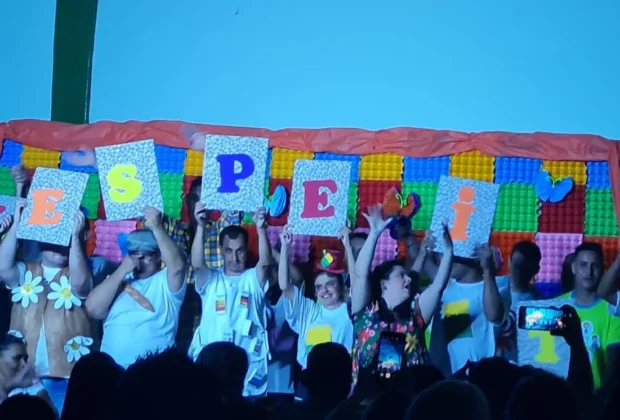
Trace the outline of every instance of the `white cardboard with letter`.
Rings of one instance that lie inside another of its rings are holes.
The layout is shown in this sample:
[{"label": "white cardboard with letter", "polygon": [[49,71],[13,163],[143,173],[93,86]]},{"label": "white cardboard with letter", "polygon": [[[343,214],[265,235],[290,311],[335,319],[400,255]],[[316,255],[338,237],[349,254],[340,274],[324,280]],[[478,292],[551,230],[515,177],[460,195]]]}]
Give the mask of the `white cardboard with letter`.
[{"label": "white cardboard with letter", "polygon": [[[454,245],[454,254],[460,257],[471,258],[476,247],[488,243],[494,217],[500,185],[481,181],[445,176],[441,176],[431,224],[431,230],[436,238],[442,238],[442,225],[445,221],[450,228]],[[436,251],[440,253],[444,251],[443,241],[438,241]]]},{"label": "white cardboard with letter", "polygon": [[348,200],[350,182],[351,162],[337,161],[297,160],[295,163],[288,220],[294,234],[334,237],[338,237],[340,229],[346,225]]},{"label": "white cardboard with letter", "polygon": [[207,135],[204,158],[201,198],[207,209],[229,211],[244,211],[253,212],[263,206],[265,197],[265,175],[267,171],[268,147],[269,140],[265,138],[213,135]]},{"label": "white cardboard with letter", "polygon": [[156,208],[163,213],[164,209],[153,139],[129,143],[95,148],[100,177],[100,185],[107,221],[117,221],[143,217],[142,210],[148,206]]}]

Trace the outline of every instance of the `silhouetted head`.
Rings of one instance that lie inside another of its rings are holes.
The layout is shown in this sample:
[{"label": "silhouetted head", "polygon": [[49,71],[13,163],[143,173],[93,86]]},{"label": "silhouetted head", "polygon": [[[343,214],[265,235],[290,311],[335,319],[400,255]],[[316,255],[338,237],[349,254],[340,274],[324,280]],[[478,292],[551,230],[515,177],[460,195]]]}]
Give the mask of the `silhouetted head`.
[{"label": "silhouetted head", "polygon": [[418,395],[414,400],[407,413],[406,420],[431,420],[457,418],[461,420],[489,420],[491,419],[486,399],[480,390],[467,382],[449,380],[451,381],[443,381],[432,386]]},{"label": "silhouetted head", "polygon": [[391,392],[385,392],[379,395],[371,404],[362,417],[362,420],[376,420],[397,419],[401,419],[404,417],[411,402],[411,395],[397,391],[393,391]]},{"label": "silhouetted head", "polygon": [[56,414],[51,406],[41,398],[29,395],[16,395],[0,403],[0,419],[5,420],[22,420],[26,419],[49,420],[56,420]]},{"label": "silhouetted head", "polygon": [[226,226],[220,233],[219,238],[219,243],[224,259],[224,270],[227,275],[239,275],[243,273],[246,267],[248,252],[248,233],[243,227],[235,225]]},{"label": "silhouetted head", "polygon": [[216,342],[208,345],[202,349],[197,359],[198,363],[210,369],[213,374],[217,376],[217,382],[222,394],[225,399],[234,399],[241,398],[249,365],[248,357],[246,351],[232,343],[226,342]]},{"label": "silhouetted head", "polygon": [[511,363],[505,359],[500,357],[484,358],[477,362],[469,364],[467,380],[481,390],[489,404],[489,409],[492,417],[497,418],[501,416],[505,409],[506,404],[515,386],[522,379],[522,372],[519,366]]},{"label": "silhouetted head", "polygon": [[542,374],[526,378],[519,383],[514,390],[507,404],[504,416],[504,420],[544,420],[548,419],[577,420],[579,417],[579,408],[575,397],[568,384],[563,380],[550,374]]},{"label": "silhouetted head", "polygon": [[430,364],[421,364],[408,367],[404,370],[404,375],[401,376],[402,386],[409,393],[414,396],[427,389],[433,385],[444,380],[445,378],[441,370],[435,366]]},{"label": "silhouetted head", "polygon": [[113,395],[124,371],[122,367],[117,364],[112,357],[105,353],[95,352],[81,357],[72,370],[68,385],[66,397],[62,415],[62,420],[80,420],[85,418],[98,419],[106,418]]},{"label": "silhouetted head", "polygon": [[131,365],[122,376],[117,391],[115,401],[115,420],[133,420],[139,418],[192,418],[208,406],[210,415],[214,418],[221,418],[223,404],[220,396],[216,376],[212,375],[203,367],[194,363],[185,352],[173,348],[156,355],[149,356]]},{"label": "silhouetted head", "polygon": [[326,402],[337,403],[346,399],[350,391],[352,380],[352,361],[349,353],[345,347],[336,343],[331,342],[317,345],[313,347],[308,356],[307,361],[307,367],[302,373],[302,381],[307,388],[310,399],[320,400]]}]

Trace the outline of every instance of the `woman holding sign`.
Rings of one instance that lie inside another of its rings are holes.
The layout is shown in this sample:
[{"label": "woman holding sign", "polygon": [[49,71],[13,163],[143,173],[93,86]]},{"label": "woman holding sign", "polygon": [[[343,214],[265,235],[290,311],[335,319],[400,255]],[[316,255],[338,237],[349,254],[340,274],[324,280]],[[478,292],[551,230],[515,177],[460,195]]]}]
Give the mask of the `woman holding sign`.
[{"label": "woman holding sign", "polygon": [[[355,264],[356,283],[352,288],[352,299],[354,334],[354,342],[352,352],[355,385],[361,372],[368,373],[378,380],[388,380],[397,376],[402,367],[430,363],[424,332],[439,306],[442,294],[448,282],[452,266],[453,244],[447,225],[443,227],[443,237],[445,252],[433,283],[420,294],[413,295],[411,288],[419,274],[415,271],[407,273],[404,262],[397,260],[383,262],[370,273],[370,269],[378,239],[391,220],[384,220],[382,216],[382,205],[369,208],[368,213],[363,214],[370,226],[370,232]],[[413,266],[423,266],[417,262]],[[433,241],[426,240],[427,245]]]},{"label": "woman holding sign", "polygon": [[[303,291],[291,283],[288,263],[292,237],[288,226],[285,226],[280,236],[281,242],[281,252],[279,266],[278,280],[283,295],[286,319],[292,330],[299,335],[297,347],[297,361],[305,370],[308,356],[313,346],[327,342],[334,342],[342,345],[350,351],[353,341],[353,328],[350,318],[350,313],[346,300],[345,288],[343,276],[345,270],[342,258],[337,251],[325,250],[322,261],[317,268],[319,272],[315,278],[314,285],[317,302],[304,296]],[[298,396],[303,397],[303,390],[298,390]]]}]

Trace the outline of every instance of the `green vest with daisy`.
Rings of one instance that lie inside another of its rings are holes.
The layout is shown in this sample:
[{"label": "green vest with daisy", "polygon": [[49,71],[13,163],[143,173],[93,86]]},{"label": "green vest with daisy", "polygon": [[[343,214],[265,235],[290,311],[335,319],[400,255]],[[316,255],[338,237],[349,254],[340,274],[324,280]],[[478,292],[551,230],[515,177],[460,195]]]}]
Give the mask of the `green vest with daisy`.
[{"label": "green vest with daisy", "polygon": [[49,377],[65,378],[70,376],[73,366],[81,356],[89,353],[94,341],[93,336],[92,325],[82,302],[71,291],[70,276],[68,268],[63,268],[52,280],[44,279],[43,268],[39,263],[31,263],[26,265],[25,281],[22,285],[13,289],[13,305],[11,315],[11,329],[21,332],[25,339],[29,358],[29,363],[36,367],[36,355],[42,328],[44,329],[49,367]]}]

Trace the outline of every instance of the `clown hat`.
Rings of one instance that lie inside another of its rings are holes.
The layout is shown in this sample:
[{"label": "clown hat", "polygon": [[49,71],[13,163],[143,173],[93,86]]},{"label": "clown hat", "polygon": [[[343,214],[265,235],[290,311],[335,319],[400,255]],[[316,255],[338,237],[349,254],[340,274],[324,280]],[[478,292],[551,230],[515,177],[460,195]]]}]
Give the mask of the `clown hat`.
[{"label": "clown hat", "polygon": [[323,254],[321,259],[317,265],[316,268],[320,271],[326,272],[334,274],[342,274],[346,271],[344,263],[344,259],[340,251],[331,249],[323,250]]}]

